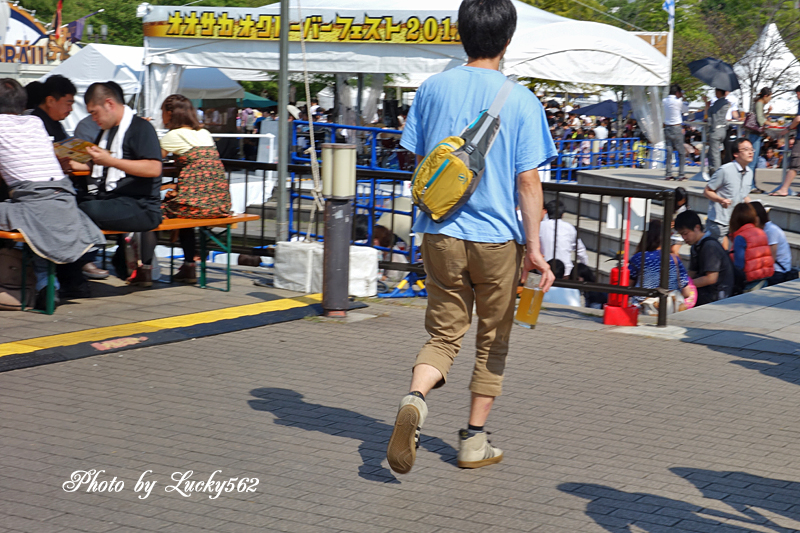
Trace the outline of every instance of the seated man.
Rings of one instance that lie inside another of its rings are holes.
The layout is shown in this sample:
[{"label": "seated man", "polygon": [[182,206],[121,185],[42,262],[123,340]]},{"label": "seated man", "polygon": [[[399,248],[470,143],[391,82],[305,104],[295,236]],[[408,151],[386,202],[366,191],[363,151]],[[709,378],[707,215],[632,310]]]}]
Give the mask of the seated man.
[{"label": "seated man", "polygon": [[[96,141],[98,146],[87,149],[93,159],[92,176],[99,179],[99,191],[96,199],[82,201],[78,206],[103,230],[130,232],[143,232],[141,242],[141,264],[129,279],[129,283],[147,287],[152,286],[152,265],[157,238],[153,231],[161,222],[160,186],[161,182],[161,148],[154,128],[149,122],[135,115],[132,109],[124,104],[123,95],[115,83],[94,83],[88,88],[84,98],[89,113],[104,132]],[[90,169],[88,165],[72,164],[73,169]],[[120,270],[123,262],[115,260],[115,266]],[[122,254],[123,247],[119,246],[118,253]]]},{"label": "seated man", "polygon": [[691,253],[689,270],[688,274],[698,289],[698,295],[697,306],[723,299],[731,296],[734,283],[734,275],[733,266],[727,254],[718,241],[710,232],[704,232],[700,219],[696,212],[688,210],[679,214],[675,219],[674,227],[687,244],[691,245]]},{"label": "seated man", "polygon": [[[41,85],[40,92],[41,101],[31,114],[41,119],[49,136],[53,138],[53,142],[60,142],[69,138],[61,122],[71,114],[77,89],[69,79],[60,75],[52,75]],[[79,261],[79,265],[66,265],[58,269],[59,280],[69,293],[77,295],[88,294],[88,287],[84,287],[83,276],[92,279],[104,279],[108,277],[108,271],[100,269],[93,263],[97,253],[92,251]],[[69,159],[59,160],[63,168],[68,168]],[[81,197],[81,183],[73,183],[78,189],[78,196]]]},{"label": "seated man", "polygon": [[49,136],[57,143],[68,138],[66,131],[60,121],[66,119],[72,111],[75,95],[77,90],[73,83],[65,77],[60,75],[54,75],[47,78],[42,87],[42,102],[30,113],[41,119]]},{"label": "seated man", "polygon": [[52,144],[41,120],[34,116],[21,116],[27,99],[26,91],[13,78],[0,79],[0,175],[10,190],[10,199],[0,203],[0,231],[20,230],[36,256],[34,263],[36,274],[37,308],[44,307],[43,289],[47,284],[47,260],[59,264],[76,262],[93,245],[106,243],[103,234],[77,206],[74,189],[69,179],[66,179],[56,158]]},{"label": "seated man", "polygon": [[[552,288],[543,295],[543,303],[548,303],[565,305],[577,307],[581,307],[581,294],[579,290],[561,287],[550,287]],[[565,267],[562,261],[558,259],[552,259],[548,261],[556,280],[565,279]]]},{"label": "seated man", "polygon": [[565,276],[569,276],[573,268],[572,253],[576,253],[577,261],[584,264],[588,263],[588,256],[583,241],[578,238],[577,229],[571,224],[563,220],[564,204],[553,200],[546,203],[543,210],[539,233],[539,237],[542,254],[548,261],[555,258],[563,263],[565,271]]}]

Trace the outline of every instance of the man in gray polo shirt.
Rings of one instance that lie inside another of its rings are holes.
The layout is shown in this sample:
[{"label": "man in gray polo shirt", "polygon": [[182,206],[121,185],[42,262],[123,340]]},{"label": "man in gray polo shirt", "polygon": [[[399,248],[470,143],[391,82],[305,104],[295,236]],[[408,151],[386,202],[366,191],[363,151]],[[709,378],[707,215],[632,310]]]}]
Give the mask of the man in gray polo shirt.
[{"label": "man in gray polo shirt", "polygon": [[727,99],[729,92],[721,89],[715,89],[716,99],[714,103],[710,105],[704,94],[703,98],[706,102],[709,130],[708,140],[709,160],[709,173],[713,175],[721,165],[721,149],[727,133],[728,123],[727,116],[732,104]]},{"label": "man in gray polo shirt", "polygon": [[704,196],[709,199],[708,217],[706,227],[707,231],[727,249],[727,237],[731,214],[735,205],[750,201],[749,194],[753,186],[753,175],[748,166],[753,159],[754,154],[752,144],[746,138],[739,138],[732,146],[734,161],[721,166],[713,175],[703,191]]}]

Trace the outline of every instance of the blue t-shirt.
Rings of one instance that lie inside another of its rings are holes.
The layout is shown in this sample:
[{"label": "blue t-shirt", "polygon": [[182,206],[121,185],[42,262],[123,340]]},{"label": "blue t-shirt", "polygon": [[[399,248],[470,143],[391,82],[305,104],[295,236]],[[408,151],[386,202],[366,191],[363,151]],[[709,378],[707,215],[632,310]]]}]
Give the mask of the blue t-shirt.
[{"label": "blue t-shirt", "polygon": [[[513,239],[522,244],[526,241],[522,224],[516,217],[517,193],[516,177],[519,173],[540,167],[557,155],[542,105],[532,92],[523,86],[515,86],[500,113],[501,126],[486,160],[486,167],[481,181],[470,199],[457,213],[441,223],[434,222],[429,215],[421,212],[412,229],[420,233],[441,234],[475,242],[502,243]],[[425,81],[417,92],[403,131],[401,146],[418,155],[425,156],[446,137],[459,134],[485,110],[489,108],[507,77],[498,71],[473,67],[461,66],[431,77]]]},{"label": "blue t-shirt", "polygon": [[778,245],[774,266],[776,272],[786,272],[791,270],[792,264],[791,250],[783,230],[772,222],[770,221],[765,224],[764,229],[768,239],[768,243],[771,247],[774,243]]}]

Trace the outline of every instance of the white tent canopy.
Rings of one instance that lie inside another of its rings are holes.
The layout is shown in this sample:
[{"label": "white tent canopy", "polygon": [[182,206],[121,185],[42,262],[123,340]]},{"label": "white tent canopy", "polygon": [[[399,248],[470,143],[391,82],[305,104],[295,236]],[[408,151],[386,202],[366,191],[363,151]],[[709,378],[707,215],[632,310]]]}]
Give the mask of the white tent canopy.
[{"label": "white tent canopy", "polygon": [[[368,0],[303,0],[302,15],[308,35],[306,45],[309,71],[321,73],[385,73],[434,74],[464,63],[466,58],[462,47],[453,39],[460,0],[407,0],[403,3]],[[518,12],[517,31],[506,54],[504,73],[583,83],[625,85],[665,85],[669,83],[669,65],[665,56],[641,37],[612,26],[563,18],[516,0],[512,0]],[[144,17],[146,64],[210,66],[239,70],[238,79],[260,79],[263,71],[277,71],[279,67],[279,46],[274,17],[279,14],[280,3],[260,8],[211,8],[150,6]],[[291,71],[301,71],[303,66],[299,37],[300,29],[297,2],[290,1],[291,28],[288,65]],[[260,24],[264,39],[235,37],[239,33],[255,30],[251,22]],[[333,26],[332,21],[348,25],[349,35]],[[207,26],[202,26],[200,17],[214,14]],[[388,43],[385,31],[393,27]],[[229,37],[219,37],[218,33],[228,33]],[[436,44],[444,39],[451,43]]]},{"label": "white tent canopy", "polygon": [[776,25],[773,23],[766,26],[757,40],[748,51],[734,66],[734,70],[739,80],[741,87],[740,91],[743,107],[746,111],[751,109],[753,101],[762,87],[771,87],[774,95],[767,107],[772,107],[771,113],[780,114],[797,114],[798,102],[794,90],[800,83],[800,63],[784,42]]},{"label": "white tent canopy", "polygon": [[[77,89],[76,101],[72,113],[63,121],[66,129],[71,130],[88,114],[83,103],[83,96],[90,85],[95,82],[113,80],[121,86],[126,97],[135,97],[141,94],[146,68],[143,63],[144,48],[99,44],[90,44],[52,70],[42,81],[51,75],[60,74],[70,79]],[[244,90],[240,85],[223,74],[219,69],[213,68],[187,69],[181,79],[178,92],[191,99],[210,98],[240,98],[244,96]]]}]

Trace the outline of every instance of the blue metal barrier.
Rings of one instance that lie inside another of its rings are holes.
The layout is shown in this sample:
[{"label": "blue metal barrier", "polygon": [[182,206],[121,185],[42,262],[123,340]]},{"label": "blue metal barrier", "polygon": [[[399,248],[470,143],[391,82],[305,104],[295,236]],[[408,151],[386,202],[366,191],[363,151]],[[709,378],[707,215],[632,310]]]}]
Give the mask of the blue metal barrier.
[{"label": "blue metal barrier", "polygon": [[[414,155],[399,146],[400,137],[403,132],[399,130],[314,122],[316,153],[321,156],[321,143],[345,142],[357,145],[357,168],[388,171],[413,171],[416,161]],[[305,151],[310,145],[310,139],[309,122],[296,120],[292,122],[292,141],[291,164],[310,164],[310,158]]]},{"label": "blue metal barrier", "polygon": [[[576,181],[577,171],[607,168],[651,168],[665,164],[666,150],[655,148],[637,138],[612,138],[605,139],[559,140],[555,142],[558,154],[548,167],[541,167],[540,171],[550,171],[555,182]],[[357,169],[413,172],[417,156],[400,147],[399,142],[402,131],[398,130],[314,122],[316,151],[319,158],[322,143],[345,142],[357,144]],[[310,144],[309,123],[305,121],[293,121],[292,126],[291,164],[310,164],[310,158],[305,151]],[[692,166],[697,164],[687,158],[687,165]]]}]

